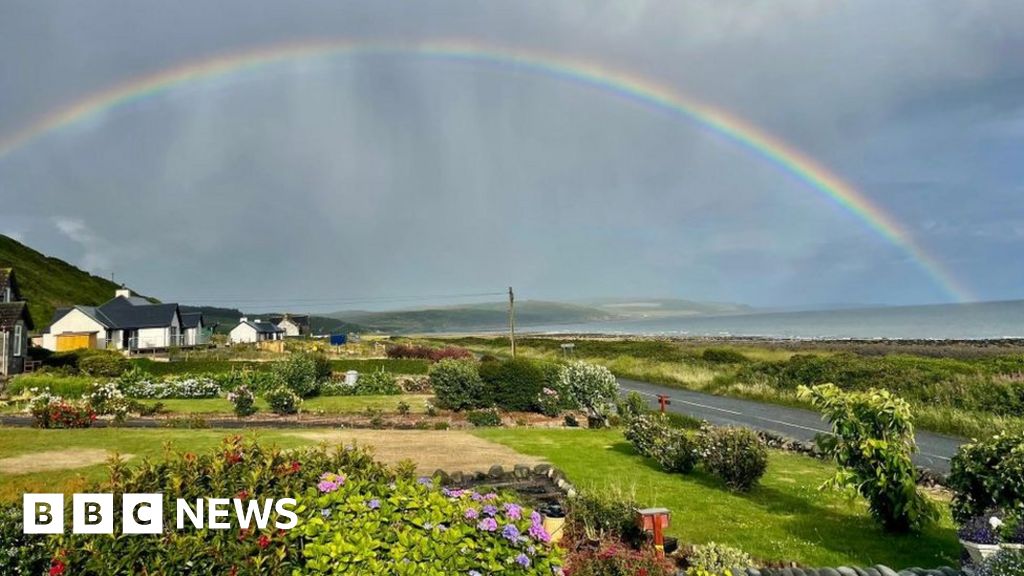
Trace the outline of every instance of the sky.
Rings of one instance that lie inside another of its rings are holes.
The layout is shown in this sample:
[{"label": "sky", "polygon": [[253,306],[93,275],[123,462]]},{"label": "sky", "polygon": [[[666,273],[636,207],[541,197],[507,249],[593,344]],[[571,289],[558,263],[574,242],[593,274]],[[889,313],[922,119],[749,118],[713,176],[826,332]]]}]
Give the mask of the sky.
[{"label": "sky", "polygon": [[836,2],[828,0],[392,2],[300,1],[0,1],[0,142],[70,105],[124,82],[191,62],[288,43],[351,40],[410,44],[451,40],[578,60],[652,82],[740,117],[829,169],[900,225],[910,241],[964,288],[953,294],[910,253],[791,173],[708,128],[608,90],[508,66],[404,54],[369,54],[299,59],[185,83],[26,140],[0,156],[0,233],[166,301],[306,311],[380,307],[397,302],[454,302],[456,295],[498,292],[514,285],[520,299],[574,300],[657,297],[733,302],[763,307],[930,303],[1024,297],[1024,2]]}]

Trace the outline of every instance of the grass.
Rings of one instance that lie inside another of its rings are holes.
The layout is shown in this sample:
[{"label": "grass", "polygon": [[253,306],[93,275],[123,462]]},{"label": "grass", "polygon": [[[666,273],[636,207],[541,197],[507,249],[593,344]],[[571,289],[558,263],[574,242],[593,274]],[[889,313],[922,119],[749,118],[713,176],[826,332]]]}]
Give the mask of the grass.
[{"label": "grass", "polygon": [[[86,449],[101,449],[125,455],[132,455],[134,460],[146,457],[155,458],[163,455],[165,447],[196,452],[213,449],[226,437],[238,434],[238,431],[210,429],[108,429],[48,430],[20,428],[0,428],[0,458],[50,451],[74,452]],[[20,501],[24,492],[59,492],[68,493],[83,489],[94,482],[106,480],[107,474],[106,464],[94,464],[72,470],[36,472],[20,474],[0,474],[0,501]],[[305,439],[286,432],[267,431],[245,433],[282,448],[293,448],[316,444],[315,440]]]},{"label": "grass", "polygon": [[959,549],[946,505],[941,524],[918,535],[893,535],[882,532],[868,514],[864,504],[835,493],[818,491],[818,486],[835,471],[830,464],[799,455],[772,451],[768,471],[760,485],[748,494],[730,493],[719,481],[698,471],[688,475],[666,474],[654,461],[638,456],[618,431],[511,429],[487,429],[473,432],[482,438],[504,444],[524,454],[543,457],[565,472],[580,489],[619,490],[633,494],[640,505],[669,507],[673,515],[668,533],[687,543],[719,542],[740,548],[765,561],[795,561],[808,566],[872,565],[880,563],[899,569],[912,566],[932,567],[957,564]]},{"label": "grass", "polygon": [[[345,414],[360,413],[370,409],[380,410],[392,413],[397,411],[399,403],[404,402],[409,405],[411,413],[424,413],[425,403],[431,396],[427,395],[381,395],[379,396],[323,396],[305,399],[302,405],[304,411],[322,411],[326,414]],[[207,399],[190,399],[142,400],[141,403],[151,405],[161,401],[166,410],[173,414],[230,414],[234,411],[232,405],[226,398],[209,398]],[[269,407],[262,398],[258,398],[256,404],[262,413],[268,413]]]},{"label": "grass", "polygon": [[12,379],[6,386],[6,391],[14,396],[32,388],[49,388],[52,393],[67,397],[77,398],[89,390],[92,384],[102,379],[84,376],[68,376],[52,374],[22,374]]},{"label": "grass", "polygon": [[[192,374],[207,374],[224,373],[242,369],[269,370],[274,367],[274,362],[199,359],[168,362],[159,362],[148,359],[132,359],[133,363],[153,375]],[[356,370],[360,372],[370,372],[384,369],[396,374],[425,375],[429,368],[429,362],[425,360],[409,359],[343,359],[341,360],[330,360],[331,367],[334,372],[344,372],[350,370]]]}]

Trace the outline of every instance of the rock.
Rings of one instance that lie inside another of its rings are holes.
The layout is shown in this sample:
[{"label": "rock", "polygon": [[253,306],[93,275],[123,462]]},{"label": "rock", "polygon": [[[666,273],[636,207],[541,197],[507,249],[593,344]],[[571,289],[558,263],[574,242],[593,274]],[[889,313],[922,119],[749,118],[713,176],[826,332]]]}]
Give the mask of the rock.
[{"label": "rock", "polygon": [[890,568],[886,566],[880,564],[873,567],[883,576],[898,576],[896,572]]},{"label": "rock", "polygon": [[441,485],[448,485],[450,482],[450,476],[445,470],[438,469],[433,473],[432,477],[437,479]]},{"label": "rock", "polygon": [[456,471],[451,474],[450,477],[451,482],[456,485],[461,485],[465,480],[464,474],[460,471]]},{"label": "rock", "polygon": [[938,569],[944,576],[961,576],[961,572],[953,568],[947,566],[943,566]]},{"label": "rock", "polygon": [[832,568],[822,568],[818,570],[819,576],[841,576],[840,572]]},{"label": "rock", "polygon": [[533,472],[538,475],[549,475],[549,474],[553,467],[548,464],[539,464],[533,468]]},{"label": "rock", "polygon": [[531,471],[529,467],[525,465],[515,465],[513,471],[513,475],[517,478],[521,479],[525,479],[529,477],[531,473]]},{"label": "rock", "polygon": [[838,573],[842,576],[860,576],[855,570],[849,567],[845,566],[841,566],[836,569]]},{"label": "rock", "polygon": [[490,467],[488,471],[487,475],[492,478],[499,478],[503,477],[505,473],[503,467],[500,465],[495,465]]},{"label": "rock", "polygon": [[868,576],[868,574],[863,568],[859,567],[853,567],[853,570],[856,572],[857,576]]},{"label": "rock", "polygon": [[865,568],[865,571],[868,576],[882,576],[881,572],[876,568],[874,567],[867,567],[869,568]]}]

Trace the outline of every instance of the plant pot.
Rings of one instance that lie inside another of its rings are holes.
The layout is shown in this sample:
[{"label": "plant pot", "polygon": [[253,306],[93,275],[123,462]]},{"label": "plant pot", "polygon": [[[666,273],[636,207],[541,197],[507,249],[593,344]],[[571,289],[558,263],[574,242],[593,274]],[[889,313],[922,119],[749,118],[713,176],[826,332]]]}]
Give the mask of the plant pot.
[{"label": "plant pot", "polygon": [[972,563],[976,565],[981,565],[986,559],[995,554],[1000,550],[1000,545],[996,544],[984,544],[960,540],[961,544],[969,553]]},{"label": "plant pot", "polygon": [[1024,543],[1001,543],[1000,546],[1002,549],[1020,551],[1024,551]]}]

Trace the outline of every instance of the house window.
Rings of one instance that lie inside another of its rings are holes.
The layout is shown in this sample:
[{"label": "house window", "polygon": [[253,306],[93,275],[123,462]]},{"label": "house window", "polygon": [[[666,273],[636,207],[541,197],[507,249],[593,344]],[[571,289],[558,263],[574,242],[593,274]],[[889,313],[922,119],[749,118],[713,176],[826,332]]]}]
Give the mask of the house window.
[{"label": "house window", "polygon": [[22,355],[23,337],[23,326],[17,323],[14,327],[14,351],[13,355],[16,357],[20,357]]},{"label": "house window", "polygon": [[12,294],[10,286],[4,288],[3,296],[0,302],[12,302]]}]

